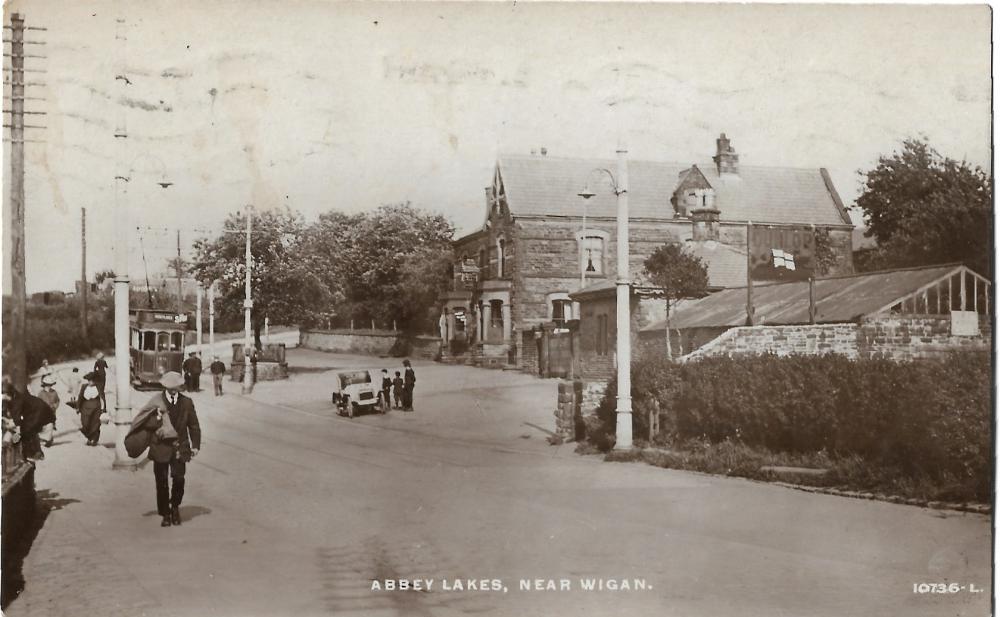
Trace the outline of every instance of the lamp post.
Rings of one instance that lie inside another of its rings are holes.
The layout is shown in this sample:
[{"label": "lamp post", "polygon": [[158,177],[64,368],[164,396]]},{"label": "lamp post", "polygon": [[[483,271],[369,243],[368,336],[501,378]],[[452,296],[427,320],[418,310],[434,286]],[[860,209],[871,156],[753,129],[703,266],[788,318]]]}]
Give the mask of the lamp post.
[{"label": "lamp post", "polygon": [[253,206],[248,205],[246,209],[247,226],[246,231],[245,262],[245,289],[244,312],[244,375],[242,393],[247,395],[252,389],[251,354],[250,350],[251,340],[251,312],[253,304],[251,297],[251,270],[252,266],[251,243],[251,237]]},{"label": "lamp post", "polygon": [[[617,151],[617,178],[610,170],[603,168],[596,168],[590,172],[596,171],[603,172],[608,176],[617,199],[616,237],[617,245],[616,257],[617,265],[616,294],[616,347],[618,388],[616,412],[617,416],[615,450],[632,449],[632,411],[630,371],[631,365],[629,252],[629,215],[627,195],[628,187],[627,150],[621,146]],[[586,188],[578,195],[584,199],[584,203],[596,194]],[[581,285],[585,279],[585,273],[581,271]]]},{"label": "lamp post", "polygon": [[[115,348],[115,411],[113,419],[115,426],[115,458],[113,464],[114,469],[133,470],[139,462],[129,456],[124,445],[124,439],[130,429],[132,421],[130,360],[129,343],[129,288],[128,263],[129,231],[127,197],[127,185],[134,174],[136,163],[143,158],[147,158],[160,165],[162,174],[163,162],[156,158],[145,154],[139,154],[131,163],[127,176],[120,174],[115,176],[114,216],[115,220],[114,336]],[[168,188],[172,183],[162,181],[157,183],[162,188]]]}]

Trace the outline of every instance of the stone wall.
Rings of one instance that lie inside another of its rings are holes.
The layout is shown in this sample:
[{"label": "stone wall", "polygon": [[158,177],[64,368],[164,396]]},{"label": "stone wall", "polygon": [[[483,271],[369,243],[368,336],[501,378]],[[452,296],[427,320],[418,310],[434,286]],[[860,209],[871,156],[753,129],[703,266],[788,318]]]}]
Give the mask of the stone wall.
[{"label": "stone wall", "polygon": [[739,355],[772,353],[780,356],[793,354],[812,355],[820,355],[826,353],[835,353],[854,358],[858,358],[858,327],[855,323],[837,324],[787,326],[748,326],[731,328],[715,339],[684,357],[684,361],[701,357],[719,355]]},{"label": "stone wall", "polygon": [[858,327],[858,351],[861,357],[905,360],[942,357],[956,351],[991,352],[991,324],[989,316],[980,315],[980,336],[951,336],[951,319],[946,316],[934,315],[912,316],[888,315],[866,320]]},{"label": "stone wall", "polygon": [[434,360],[439,359],[441,352],[441,340],[439,337],[427,336],[416,336],[410,340],[410,356]]},{"label": "stone wall", "polygon": [[687,361],[707,356],[773,353],[777,355],[817,355],[833,353],[853,358],[883,358],[903,361],[916,359],[939,358],[956,351],[990,352],[991,346],[991,326],[988,316],[980,316],[980,336],[951,336],[951,317],[936,315],[901,315],[885,314],[870,317],[860,324],[851,323],[810,325],[737,327],[729,329],[713,340],[682,358]]},{"label": "stone wall", "polygon": [[379,356],[389,355],[400,335],[399,332],[388,330],[354,330],[346,329],[324,330],[303,330],[300,333],[299,347],[323,351]]}]

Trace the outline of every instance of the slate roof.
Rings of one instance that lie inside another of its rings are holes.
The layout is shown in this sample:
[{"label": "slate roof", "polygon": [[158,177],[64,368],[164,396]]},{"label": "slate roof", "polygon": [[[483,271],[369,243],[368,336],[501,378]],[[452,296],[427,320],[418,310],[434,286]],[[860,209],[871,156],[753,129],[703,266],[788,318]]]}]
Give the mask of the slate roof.
[{"label": "slate roof", "polygon": [[[814,294],[817,312],[816,323],[841,323],[854,322],[864,316],[874,313],[929,284],[967,269],[957,263],[939,266],[885,271],[819,279],[814,281]],[[809,286],[807,281],[753,285],[753,296],[756,315],[761,325],[781,325],[804,324],[809,322]],[[740,288],[725,289],[692,303],[676,312],[671,319],[671,328],[682,329],[701,327],[732,327],[745,325],[747,293],[745,285]],[[650,325],[642,330],[663,330],[663,321]]]},{"label": "slate roof", "polygon": [[[829,225],[851,225],[838,197],[828,189],[821,169],[741,166],[739,176],[720,175],[713,161],[698,162],[698,168],[716,191],[716,207],[721,211],[720,220]],[[583,209],[582,199],[577,195],[587,184],[597,194],[587,202],[587,216],[615,217],[616,201],[607,176],[593,170],[600,167],[616,172],[616,162],[612,160],[566,158],[535,155],[506,155],[499,158],[498,165],[512,215],[560,215],[581,216]],[[679,182],[679,174],[691,168],[691,163],[671,163],[628,160],[630,218],[673,218],[674,212],[670,199]]]},{"label": "slate roof", "polygon": [[723,288],[734,287],[746,284],[746,278],[747,256],[745,252],[732,246],[718,242],[706,241],[704,242],[688,242],[686,250],[695,256],[699,257],[707,266],[708,273],[709,287],[714,288]]}]

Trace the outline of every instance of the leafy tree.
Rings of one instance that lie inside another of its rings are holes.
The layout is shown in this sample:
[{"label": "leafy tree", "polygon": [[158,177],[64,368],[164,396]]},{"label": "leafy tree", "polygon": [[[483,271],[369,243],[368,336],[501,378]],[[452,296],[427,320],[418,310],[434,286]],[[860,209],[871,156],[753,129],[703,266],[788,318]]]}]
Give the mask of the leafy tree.
[{"label": "leafy tree", "polygon": [[95,273],[94,278],[95,283],[99,285],[108,279],[114,279],[116,275],[113,270],[106,270]]},{"label": "leafy tree", "polygon": [[[256,212],[252,221],[251,244],[251,294],[253,301],[251,323],[257,348],[261,346],[260,335],[266,317],[283,324],[301,323],[315,317],[316,308],[327,306],[331,293],[323,283],[317,257],[302,249],[306,228],[302,214],[287,208]],[[216,303],[224,319],[238,320],[243,310],[245,275],[245,238],[246,220],[243,212],[229,214],[224,226],[224,231],[215,238],[198,239],[194,244],[195,256],[191,269],[195,277],[206,287],[217,281],[220,296]]]},{"label": "leafy tree", "polygon": [[644,262],[645,271],[652,282],[664,291],[666,303],[667,358],[672,358],[672,346],[670,340],[671,305],[682,299],[700,297],[707,292],[708,283],[707,266],[700,258],[685,251],[680,243],[667,243],[654,251]]},{"label": "leafy tree", "polygon": [[832,239],[830,235],[829,229],[821,228],[817,228],[814,234],[814,254],[813,258],[814,274],[818,276],[824,276],[833,271],[837,264],[837,252],[834,248]]},{"label": "leafy tree", "polygon": [[437,296],[450,282],[448,270],[453,260],[451,245],[454,228],[443,216],[422,211],[405,203],[383,206],[372,212],[352,215],[333,212],[321,215],[319,221],[310,228],[309,250],[323,271],[320,275],[329,289],[337,298],[336,313],[339,320],[356,319],[363,323],[373,320],[386,326],[396,320],[398,326],[408,331],[419,331],[428,328],[428,311],[436,306]]},{"label": "leafy tree", "polygon": [[910,139],[903,142],[901,151],[879,158],[877,167],[866,172],[858,171],[865,184],[855,206],[863,212],[868,229],[867,236],[875,238],[878,244],[870,263],[872,269],[961,262],[973,269],[992,278],[992,179],[980,168],[942,156],[923,139]]}]

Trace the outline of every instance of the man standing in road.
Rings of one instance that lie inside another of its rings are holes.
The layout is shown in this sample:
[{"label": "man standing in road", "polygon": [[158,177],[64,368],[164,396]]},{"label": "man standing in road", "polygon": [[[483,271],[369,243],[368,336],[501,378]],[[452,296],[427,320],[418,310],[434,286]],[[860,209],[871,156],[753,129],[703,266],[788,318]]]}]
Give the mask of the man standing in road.
[{"label": "man standing in road", "polygon": [[[182,525],[179,508],[184,495],[186,464],[200,452],[201,432],[193,400],[179,392],[185,382],[179,373],[171,371],[164,374],[160,383],[166,390],[153,396],[137,413],[127,440],[140,431],[147,431],[149,453],[148,458],[152,460],[156,485],[157,509],[162,518],[161,526]],[[172,488],[168,482],[168,475],[173,478]]]},{"label": "man standing in road", "polygon": [[212,375],[215,396],[223,396],[223,380],[226,369],[224,363],[220,360],[218,356],[213,356],[213,361],[210,366],[210,371]]},{"label": "man standing in road", "polygon": [[416,380],[414,371],[409,360],[405,359],[403,362],[405,369],[403,381],[404,381],[403,396],[403,411],[413,411],[413,392]]},{"label": "man standing in road", "polygon": [[184,360],[182,364],[183,377],[185,390],[189,392],[194,391],[193,380],[193,372],[195,360],[195,352],[190,352],[189,357]]}]

